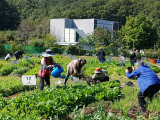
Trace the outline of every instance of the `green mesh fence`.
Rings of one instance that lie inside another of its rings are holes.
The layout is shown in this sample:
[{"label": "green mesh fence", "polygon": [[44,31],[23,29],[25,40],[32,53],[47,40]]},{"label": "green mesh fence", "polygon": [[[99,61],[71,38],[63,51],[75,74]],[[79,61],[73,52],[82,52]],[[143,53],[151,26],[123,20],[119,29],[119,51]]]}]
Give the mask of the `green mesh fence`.
[{"label": "green mesh fence", "polygon": [[[42,53],[44,51],[43,47],[35,47],[27,46],[22,47],[25,49],[23,51],[26,53]],[[6,45],[5,47],[6,51],[11,52],[11,45]],[[17,49],[15,48],[16,49],[14,50],[19,50],[17,46]],[[14,52],[15,52],[16,51],[14,51]]]},{"label": "green mesh fence", "polygon": [[42,53],[43,51],[43,47],[37,47],[25,46],[25,48],[24,52],[27,53]]}]

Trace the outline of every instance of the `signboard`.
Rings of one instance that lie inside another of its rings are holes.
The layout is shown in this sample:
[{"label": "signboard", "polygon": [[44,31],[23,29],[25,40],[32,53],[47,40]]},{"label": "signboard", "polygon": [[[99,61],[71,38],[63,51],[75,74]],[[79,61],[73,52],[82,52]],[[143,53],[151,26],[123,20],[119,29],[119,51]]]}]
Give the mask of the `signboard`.
[{"label": "signboard", "polygon": [[38,57],[42,55],[42,53],[38,53]]},{"label": "signboard", "polygon": [[63,53],[63,55],[67,55],[67,53]]},{"label": "signboard", "polygon": [[12,64],[19,64],[19,60],[12,60]]},{"label": "signboard", "polygon": [[30,56],[24,56],[25,61],[26,60],[30,60]]},{"label": "signboard", "polygon": [[96,54],[91,55],[94,56],[96,56]]},{"label": "signboard", "polygon": [[39,57],[39,54],[34,54],[34,57]]},{"label": "signboard", "polygon": [[72,54],[68,54],[69,58],[71,55]]},{"label": "signboard", "polygon": [[86,55],[89,55],[89,53],[86,53]]},{"label": "signboard", "polygon": [[74,55],[73,57],[71,54],[70,59],[74,59]]},{"label": "signboard", "polygon": [[111,60],[112,58],[113,57],[108,57],[108,60]]},{"label": "signboard", "polygon": [[25,85],[36,85],[36,76],[34,75],[23,75],[22,78],[22,84]]}]

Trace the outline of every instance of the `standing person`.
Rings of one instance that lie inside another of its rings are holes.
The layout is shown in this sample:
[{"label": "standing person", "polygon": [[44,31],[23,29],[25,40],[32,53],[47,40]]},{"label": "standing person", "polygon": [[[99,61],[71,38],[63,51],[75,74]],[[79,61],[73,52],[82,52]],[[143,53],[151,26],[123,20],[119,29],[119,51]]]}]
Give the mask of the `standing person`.
[{"label": "standing person", "polygon": [[[67,73],[66,77],[68,77],[73,74],[76,74],[79,78],[81,74],[81,68],[86,64],[86,60],[84,59],[75,59],[71,61],[67,66]],[[65,78],[64,83],[65,87],[68,79],[69,78]]]},{"label": "standing person", "polygon": [[102,62],[103,64],[103,62],[105,55],[104,50],[103,52],[102,48],[100,48],[97,54],[97,57],[101,64]]},{"label": "standing person", "polygon": [[25,53],[22,51],[16,51],[14,54],[17,60],[20,60],[18,59],[23,57],[22,53],[23,54]]},{"label": "standing person", "polygon": [[133,67],[136,61],[136,57],[135,50],[130,56],[131,67],[132,65]]},{"label": "standing person", "polygon": [[11,58],[12,53],[8,54],[7,55],[5,58],[6,61]]},{"label": "standing person", "polygon": [[41,60],[41,67],[38,74],[40,77],[40,90],[43,90],[44,86],[44,79],[45,81],[47,86],[50,87],[50,74],[53,68],[53,67],[57,67],[59,65],[56,63],[55,62],[51,56],[54,56],[55,54],[54,55],[50,49],[47,49],[43,55],[42,53],[43,58]]},{"label": "standing person", "polygon": [[98,81],[101,82],[109,81],[108,71],[106,70],[101,70],[100,66],[99,68],[98,66],[94,72],[95,73],[92,77],[92,79],[96,81],[95,83],[98,83]]},{"label": "standing person", "polygon": [[125,54],[124,54],[120,56],[120,59],[122,63],[122,66],[125,67]]},{"label": "standing person", "polygon": [[149,66],[145,66],[143,62],[136,62],[135,67],[136,65],[136,69],[135,71],[133,66],[132,68],[133,72],[131,74],[128,70],[128,69],[125,70],[126,74],[126,75],[128,78],[132,78],[136,76],[137,76],[138,84],[139,84],[140,92],[138,93],[138,97],[139,103],[141,107],[142,111],[140,111],[140,114],[144,114],[146,110],[145,106],[143,105],[146,105],[145,97],[146,97],[151,101],[153,97],[154,94],[160,90],[160,79],[158,77],[152,70]]}]

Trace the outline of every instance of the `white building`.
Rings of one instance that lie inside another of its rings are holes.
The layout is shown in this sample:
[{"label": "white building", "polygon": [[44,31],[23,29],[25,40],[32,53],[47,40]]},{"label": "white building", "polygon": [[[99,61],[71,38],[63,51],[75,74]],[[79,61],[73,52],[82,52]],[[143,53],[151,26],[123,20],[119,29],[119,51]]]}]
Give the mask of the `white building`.
[{"label": "white building", "polygon": [[111,31],[115,30],[119,30],[119,22],[113,21],[104,20],[96,19],[70,19],[60,18],[58,19],[50,19],[50,34],[55,35],[57,39],[57,43],[61,45],[75,45],[79,44],[85,48],[83,49],[86,49],[91,50],[95,48],[91,47],[91,45],[83,44],[82,44],[78,42],[79,38],[87,39],[86,38],[86,37],[89,33],[90,34],[94,33],[94,29],[97,27],[103,28],[107,28],[111,30]]}]

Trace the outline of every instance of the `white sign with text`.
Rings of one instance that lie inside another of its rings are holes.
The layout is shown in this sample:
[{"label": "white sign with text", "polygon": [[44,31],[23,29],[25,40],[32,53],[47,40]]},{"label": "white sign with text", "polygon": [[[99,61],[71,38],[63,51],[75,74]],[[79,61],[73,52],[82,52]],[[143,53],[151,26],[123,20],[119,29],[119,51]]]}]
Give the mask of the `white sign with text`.
[{"label": "white sign with text", "polygon": [[23,75],[22,78],[22,84],[25,85],[36,85],[36,76],[34,75]]},{"label": "white sign with text", "polygon": [[19,60],[12,60],[12,64],[19,64]]},{"label": "white sign with text", "polygon": [[26,60],[30,60],[30,56],[24,56],[25,61]]}]

